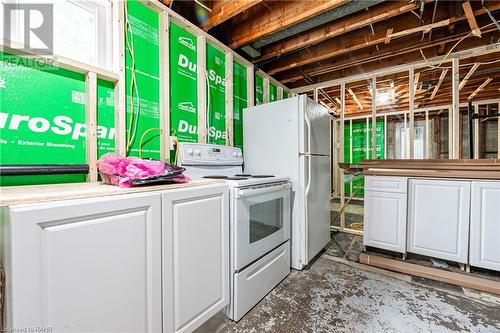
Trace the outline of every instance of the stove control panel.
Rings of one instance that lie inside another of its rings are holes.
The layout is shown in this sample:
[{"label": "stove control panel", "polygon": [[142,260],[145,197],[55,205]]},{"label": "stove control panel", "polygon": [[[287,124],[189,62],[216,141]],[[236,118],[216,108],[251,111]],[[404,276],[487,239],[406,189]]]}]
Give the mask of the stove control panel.
[{"label": "stove control panel", "polygon": [[223,146],[219,145],[194,143],[179,143],[178,164],[183,165],[243,165],[243,158],[241,149],[236,147]]}]

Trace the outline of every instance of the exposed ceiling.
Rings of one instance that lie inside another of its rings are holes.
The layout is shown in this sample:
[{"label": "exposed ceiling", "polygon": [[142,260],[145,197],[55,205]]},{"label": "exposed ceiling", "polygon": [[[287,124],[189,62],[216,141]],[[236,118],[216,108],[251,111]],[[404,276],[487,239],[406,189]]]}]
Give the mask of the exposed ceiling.
[{"label": "exposed ceiling", "polygon": [[[398,1],[352,0],[276,1],[258,0],[219,1],[174,1],[172,5],[174,9],[237,51],[273,77],[292,88],[373,71],[392,66],[423,60],[422,53],[428,58],[488,44],[498,43],[500,39],[500,27],[493,22],[500,20],[500,1],[455,1],[433,0]],[[418,74],[419,85],[416,90],[416,103],[420,106],[439,103],[444,95],[451,92],[451,70],[444,74],[442,69],[427,69]],[[491,93],[498,96],[500,62],[476,67],[460,93],[465,98],[490,78],[475,97]],[[346,101],[350,112],[365,112],[367,107],[358,105],[369,105],[371,96],[365,81],[356,86],[350,87],[352,92],[346,95]],[[398,96],[392,109],[406,107],[403,102],[408,99],[408,72],[405,78],[389,77],[385,80],[378,80],[377,89],[384,89],[385,84]],[[335,89],[327,89],[320,94],[331,107],[335,107]],[[460,66],[462,79],[474,65],[474,58],[469,65]],[[438,92],[430,98],[442,75]],[[406,90],[400,83],[405,80]],[[353,94],[359,102],[351,100]]]}]

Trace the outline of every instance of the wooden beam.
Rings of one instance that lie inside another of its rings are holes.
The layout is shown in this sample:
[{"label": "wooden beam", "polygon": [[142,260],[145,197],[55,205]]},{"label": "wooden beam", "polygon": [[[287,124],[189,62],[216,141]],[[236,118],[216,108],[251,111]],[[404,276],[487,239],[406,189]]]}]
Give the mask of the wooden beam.
[{"label": "wooden beam", "polygon": [[450,19],[446,19],[444,20],[430,24],[400,31],[389,35],[389,38],[397,38],[413,34],[419,32],[427,33],[436,28],[447,26],[450,24],[451,20]]},{"label": "wooden beam", "polygon": [[348,20],[336,20],[323,25],[317,29],[310,30],[286,39],[276,44],[265,47],[261,50],[262,56],[254,60],[258,62],[288,53],[295,50],[322,42],[326,40],[355,30],[372,24],[386,20],[418,8],[418,4],[408,4],[404,2],[394,1],[372,9],[352,14]]},{"label": "wooden beam", "polygon": [[219,0],[213,2],[212,11],[210,14],[206,23],[202,25],[202,29],[206,31],[234,17],[258,4],[262,2],[262,0]]},{"label": "wooden beam", "polygon": [[[305,49],[282,57],[276,61],[270,62],[263,67],[264,71],[271,75],[309,64],[313,67],[317,66],[317,62],[347,54],[363,49],[385,43],[387,30],[387,26],[392,26],[400,31],[391,35],[391,39],[398,38],[403,38],[408,36],[408,31],[413,31],[414,28],[422,32],[421,27],[418,27],[419,21],[414,15],[409,14],[376,24],[373,24],[375,35],[365,29],[361,29],[337,38],[333,38]],[[440,25],[465,21],[467,17],[463,16],[446,19],[439,22],[435,23],[436,26]],[[419,37],[417,45],[427,45],[436,43],[436,39],[430,42],[426,39],[423,43]],[[447,13],[440,11],[437,15],[438,20],[444,18]],[[480,9],[475,12],[476,15],[484,14],[484,9]],[[500,9],[500,2],[491,6]]]},{"label": "wooden beam", "polygon": [[471,7],[471,5],[469,1],[465,1],[462,5],[463,8],[468,22],[471,29],[473,35],[477,37],[481,37],[481,32],[476,21],[475,15]]},{"label": "wooden beam", "polygon": [[358,106],[360,110],[363,110],[363,106],[362,104],[356,95],[352,90],[351,88],[347,88],[348,93],[349,93]]},{"label": "wooden beam", "polygon": [[469,274],[452,272],[440,269],[418,265],[393,259],[383,257],[375,255],[370,255],[362,253],[359,259],[360,263],[402,273],[426,278],[477,290],[500,295],[500,282],[494,280],[477,277]]},{"label": "wooden beam", "polygon": [[492,80],[492,78],[488,78],[466,99],[471,100],[480,92],[480,91],[484,89],[485,86],[489,84]]},{"label": "wooden beam", "polygon": [[267,3],[267,8],[258,15],[253,15],[244,21],[237,24],[232,27],[231,35],[228,46],[234,49],[248,44],[260,38],[264,37],[315,16],[344,4],[350,0],[318,0],[316,1],[272,1]]},{"label": "wooden beam", "polygon": [[98,180],[97,165],[97,92],[97,77],[96,73],[90,72],[85,75],[86,102],[85,107],[85,120],[86,134],[85,138],[86,148],[86,162],[89,167],[89,172],[87,176],[87,181],[91,182],[95,182]]},{"label": "wooden beam", "polygon": [[449,69],[445,69],[442,71],[437,84],[434,89],[430,97],[430,100],[433,100],[437,93],[440,87],[443,82],[443,81],[447,74],[448,70]]},{"label": "wooden beam", "polygon": [[[428,59],[442,55],[437,48],[444,40],[448,42],[445,53],[449,51],[453,45],[452,42],[459,40],[468,34],[468,32],[458,33],[451,36],[446,36],[445,32],[440,32],[438,39],[432,42],[420,42],[420,36],[405,41],[396,45],[389,44],[387,47],[383,47],[377,52],[366,52],[362,50],[348,54],[335,58],[330,61],[325,61],[320,65],[316,64],[307,66],[300,69],[294,69],[276,75],[276,79],[285,84],[289,84],[292,88],[311,85],[303,79],[303,73],[314,79],[315,83],[326,82],[342,78],[395,66],[407,63],[422,61],[420,50],[430,50],[425,52]],[[492,38],[496,33],[496,27],[491,27],[483,30],[483,40],[470,38],[465,40],[455,47],[454,51],[459,51],[474,48],[483,45],[484,33],[491,33]]]},{"label": "wooden beam", "polygon": [[464,87],[468,80],[473,74],[476,71],[480,64],[479,63],[475,63],[466,75],[462,80],[459,85],[459,90],[460,90]]}]

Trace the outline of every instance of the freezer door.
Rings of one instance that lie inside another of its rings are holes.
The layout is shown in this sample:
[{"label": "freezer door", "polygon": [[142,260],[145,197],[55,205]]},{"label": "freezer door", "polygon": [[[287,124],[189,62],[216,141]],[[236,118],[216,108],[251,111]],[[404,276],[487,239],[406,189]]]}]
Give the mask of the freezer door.
[{"label": "freezer door", "polygon": [[330,161],[329,156],[301,155],[301,167],[303,174],[303,193],[302,204],[305,223],[306,241],[304,249],[306,251],[305,256],[306,261],[305,264],[309,263],[330,241],[330,169]]},{"label": "freezer door", "polygon": [[330,118],[329,111],[323,106],[304,95],[300,96],[302,108],[300,112],[302,116],[302,125],[300,128],[300,152],[321,155],[330,155],[330,144],[331,142],[330,137],[331,133],[330,124]]}]

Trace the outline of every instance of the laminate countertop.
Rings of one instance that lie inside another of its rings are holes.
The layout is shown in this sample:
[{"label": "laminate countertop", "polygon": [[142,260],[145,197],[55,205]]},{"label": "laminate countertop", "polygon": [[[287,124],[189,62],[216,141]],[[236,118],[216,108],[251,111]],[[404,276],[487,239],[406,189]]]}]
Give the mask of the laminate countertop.
[{"label": "laminate countertop", "polygon": [[422,160],[410,159],[404,160],[396,159],[388,160],[365,160],[357,164],[339,163],[339,166],[344,169],[346,173],[360,173],[371,176],[392,176],[415,177],[442,178],[479,179],[483,179],[500,180],[500,159],[478,159],[474,160],[468,159],[458,159],[438,160],[434,159]]},{"label": "laminate countertop", "polygon": [[141,186],[129,188],[121,188],[116,186],[103,184],[102,182],[74,183],[39,185],[13,186],[8,186],[0,187],[0,206],[8,206],[22,204],[29,204],[38,203],[61,200],[88,198],[135,193],[145,193],[149,192],[170,190],[200,186],[215,184],[224,184],[224,180],[210,179],[194,179],[187,183],[182,183],[148,186]]}]

